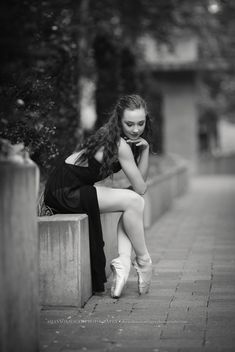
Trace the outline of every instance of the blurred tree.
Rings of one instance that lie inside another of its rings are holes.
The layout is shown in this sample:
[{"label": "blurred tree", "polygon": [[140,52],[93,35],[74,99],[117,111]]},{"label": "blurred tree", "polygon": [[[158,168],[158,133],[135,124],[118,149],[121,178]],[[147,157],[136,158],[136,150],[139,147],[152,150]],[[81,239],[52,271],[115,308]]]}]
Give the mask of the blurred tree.
[{"label": "blurred tree", "polygon": [[0,15],[1,46],[2,54],[0,59],[1,75],[0,136],[10,139],[13,143],[23,141],[29,149],[31,157],[36,161],[45,173],[58,155],[58,151],[62,155],[74,149],[75,139],[74,133],[78,122],[77,109],[77,64],[77,29],[74,23],[74,13],[69,2],[61,0],[56,2],[50,1],[37,2],[36,0],[25,0],[20,3],[15,0],[1,2]]}]

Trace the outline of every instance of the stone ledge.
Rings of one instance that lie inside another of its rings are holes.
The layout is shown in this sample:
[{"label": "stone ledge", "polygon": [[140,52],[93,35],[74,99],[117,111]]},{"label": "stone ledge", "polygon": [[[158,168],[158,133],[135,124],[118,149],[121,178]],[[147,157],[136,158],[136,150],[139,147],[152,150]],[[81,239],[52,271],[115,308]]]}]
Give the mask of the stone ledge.
[{"label": "stone ledge", "polygon": [[184,194],[188,188],[189,182],[189,177],[188,170],[185,164],[183,164],[172,168],[163,174],[157,175],[148,181],[148,191],[145,196],[145,207],[144,222],[145,228],[149,227],[166,211],[171,207],[175,198],[180,196]]}]

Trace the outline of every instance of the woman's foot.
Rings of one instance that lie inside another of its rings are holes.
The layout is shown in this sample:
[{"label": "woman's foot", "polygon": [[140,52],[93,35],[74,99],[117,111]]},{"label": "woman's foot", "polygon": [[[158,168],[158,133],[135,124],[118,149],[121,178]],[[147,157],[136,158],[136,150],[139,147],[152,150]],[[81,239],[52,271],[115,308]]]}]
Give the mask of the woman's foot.
[{"label": "woman's foot", "polygon": [[137,272],[138,278],[138,290],[140,295],[143,294],[148,293],[150,287],[152,275],[152,262],[150,258],[146,260],[135,258],[132,264],[135,268]]},{"label": "woman's foot", "polygon": [[129,275],[130,269],[130,257],[127,261],[126,257],[125,260],[121,257],[112,260],[110,266],[113,273],[113,282],[111,288],[111,297],[114,298],[119,298],[125,285]]}]

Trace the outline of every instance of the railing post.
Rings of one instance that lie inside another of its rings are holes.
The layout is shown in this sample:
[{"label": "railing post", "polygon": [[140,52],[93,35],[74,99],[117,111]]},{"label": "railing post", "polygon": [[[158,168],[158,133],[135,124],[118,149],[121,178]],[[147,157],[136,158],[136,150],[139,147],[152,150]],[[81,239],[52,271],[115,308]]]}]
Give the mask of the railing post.
[{"label": "railing post", "polygon": [[18,351],[31,352],[39,351],[39,287],[38,276],[39,261],[36,213],[36,191],[38,180],[38,170],[35,164],[31,160],[20,157],[15,160],[0,160],[0,350],[3,352],[14,352]]}]

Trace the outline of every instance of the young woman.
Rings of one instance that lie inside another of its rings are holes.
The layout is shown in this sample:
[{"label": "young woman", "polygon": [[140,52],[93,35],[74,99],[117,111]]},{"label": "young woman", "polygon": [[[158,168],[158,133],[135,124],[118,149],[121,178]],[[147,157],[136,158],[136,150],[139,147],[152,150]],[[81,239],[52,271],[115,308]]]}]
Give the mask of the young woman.
[{"label": "young woman", "polygon": [[[104,245],[100,220],[100,213],[120,211],[122,212],[117,229],[118,251],[118,257],[112,260],[111,267],[113,274],[113,283],[111,289],[111,295],[114,299],[119,297],[128,278],[131,265],[131,253],[133,248],[136,256],[133,263],[138,275],[138,286],[139,294],[148,292],[151,280],[152,270],[152,262],[145,241],[143,221],[144,201],[143,196],[147,190],[146,181],[148,171],[149,149],[148,137],[150,130],[150,122],[145,101],[139,95],[128,95],[120,98],[115,107],[108,122],[102,127],[83,144],[79,146],[79,151],[72,154],[66,160],[59,164],[49,178],[45,190],[44,200],[46,205],[52,208],[56,213],[87,213],[89,221],[89,236],[91,256],[92,286],[94,292],[104,292],[105,272],[105,258],[103,249]],[[96,182],[107,177],[120,170],[124,171],[131,184],[131,189],[122,189],[94,186]]]}]

